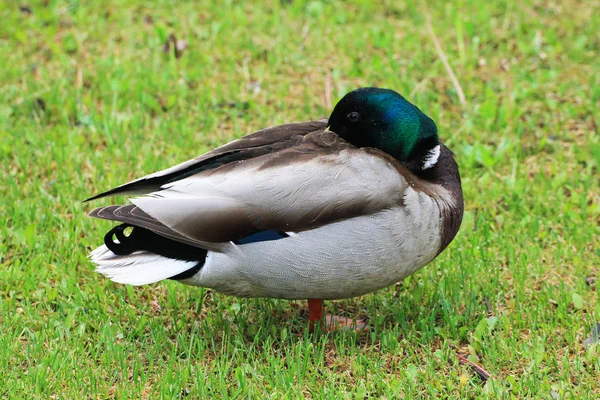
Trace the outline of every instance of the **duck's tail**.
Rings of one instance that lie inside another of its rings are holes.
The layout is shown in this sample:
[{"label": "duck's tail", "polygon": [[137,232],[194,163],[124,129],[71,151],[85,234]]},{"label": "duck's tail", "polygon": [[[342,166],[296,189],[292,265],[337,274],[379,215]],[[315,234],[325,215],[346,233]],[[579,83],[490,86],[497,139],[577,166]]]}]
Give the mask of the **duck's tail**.
[{"label": "duck's tail", "polygon": [[[96,271],[102,274],[115,282],[124,284],[139,285],[151,284],[166,279],[174,279],[178,280],[189,278],[199,271],[203,265],[207,254],[206,250],[185,245],[163,237],[143,228],[123,224],[114,228],[105,235],[105,244],[90,252],[90,260],[97,265]],[[125,235],[126,228],[131,230],[130,235]]]},{"label": "duck's tail", "polygon": [[129,255],[117,255],[110,250],[106,245],[102,245],[90,253],[91,261],[97,265],[96,271],[107,277],[116,283],[135,285],[144,285],[175,277],[187,271],[195,269],[199,262],[197,261],[188,261],[169,258],[145,251],[141,251],[135,252]]}]

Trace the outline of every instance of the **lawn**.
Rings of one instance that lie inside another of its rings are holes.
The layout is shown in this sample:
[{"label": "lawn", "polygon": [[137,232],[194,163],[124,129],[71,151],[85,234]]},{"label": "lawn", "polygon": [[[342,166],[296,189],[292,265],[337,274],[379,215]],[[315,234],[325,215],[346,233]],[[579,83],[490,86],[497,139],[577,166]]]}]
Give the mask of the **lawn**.
[{"label": "lawn", "polygon": [[[600,398],[600,348],[593,336],[600,314],[597,278],[600,274],[600,81],[600,1],[412,2],[273,1],[263,6],[234,1],[218,2],[50,1],[0,2],[0,159],[3,172],[0,187],[0,398],[304,398]],[[281,123],[326,117],[341,95],[359,86],[393,87],[436,120],[441,137],[455,153],[461,169],[466,203],[465,218],[457,238],[433,263],[397,285],[360,298],[326,303],[327,311],[368,319],[370,331],[308,334],[305,302],[234,298],[168,281],[140,288],[115,284],[95,273],[86,256],[113,224],[88,218],[85,213],[103,202],[81,204],[89,195],[192,157],[255,130]],[[459,356],[469,359],[492,374],[485,382]]]}]

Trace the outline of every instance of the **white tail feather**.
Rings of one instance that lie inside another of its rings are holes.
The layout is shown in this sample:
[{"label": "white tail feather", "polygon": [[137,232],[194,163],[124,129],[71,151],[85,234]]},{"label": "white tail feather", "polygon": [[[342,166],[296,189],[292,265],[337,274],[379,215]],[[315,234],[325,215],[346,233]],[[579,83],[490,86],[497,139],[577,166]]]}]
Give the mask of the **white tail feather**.
[{"label": "white tail feather", "polygon": [[124,284],[137,285],[135,286],[154,283],[169,278],[194,267],[199,262],[195,261],[187,261],[172,259],[144,251],[135,252],[129,255],[121,256],[115,254],[104,245],[102,245],[90,253],[91,261],[97,265],[96,271],[102,274],[115,282]]}]

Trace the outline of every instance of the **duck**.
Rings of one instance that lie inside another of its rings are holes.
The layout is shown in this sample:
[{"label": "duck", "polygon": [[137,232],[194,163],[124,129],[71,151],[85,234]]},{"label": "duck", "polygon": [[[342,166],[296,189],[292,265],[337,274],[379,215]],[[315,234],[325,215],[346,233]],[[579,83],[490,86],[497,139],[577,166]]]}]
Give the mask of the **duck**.
[{"label": "duck", "polygon": [[[92,210],[88,216],[120,223],[104,234],[104,243],[89,254],[96,271],[118,284],[145,285],[165,280],[175,280],[188,285],[203,287],[228,295],[246,298],[258,297],[308,301],[309,325],[311,331],[318,325],[327,328],[335,316],[324,316],[324,300],[336,300],[361,296],[397,283],[434,260],[454,239],[462,222],[464,203],[459,170],[454,154],[439,140],[436,122],[394,90],[374,87],[365,87],[348,92],[335,106],[329,118],[276,126],[254,132],[190,160],[132,181],[89,198],[85,202],[111,196],[130,195],[128,204],[103,206]],[[350,318],[337,317],[336,323],[350,325]]]}]

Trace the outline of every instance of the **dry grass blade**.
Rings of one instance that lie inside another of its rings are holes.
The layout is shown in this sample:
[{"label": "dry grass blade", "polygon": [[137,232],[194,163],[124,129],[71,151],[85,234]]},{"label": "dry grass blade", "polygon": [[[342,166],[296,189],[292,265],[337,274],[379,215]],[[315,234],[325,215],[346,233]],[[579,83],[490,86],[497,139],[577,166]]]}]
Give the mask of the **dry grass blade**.
[{"label": "dry grass blade", "polygon": [[431,16],[426,8],[426,25],[428,32],[431,37],[437,52],[447,72],[452,83],[455,88],[460,104],[464,107],[467,103],[465,95],[463,90],[452,68],[449,63],[447,58],[442,48],[439,40],[434,31],[431,20]]}]

